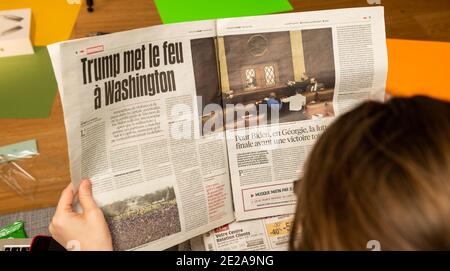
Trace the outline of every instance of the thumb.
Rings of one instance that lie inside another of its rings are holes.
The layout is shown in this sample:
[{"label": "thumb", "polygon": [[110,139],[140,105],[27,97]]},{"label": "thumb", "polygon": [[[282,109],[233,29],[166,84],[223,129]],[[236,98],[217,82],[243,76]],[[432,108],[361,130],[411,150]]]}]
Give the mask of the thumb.
[{"label": "thumb", "polygon": [[79,202],[83,210],[83,212],[88,212],[92,210],[97,209],[97,206],[93,198],[91,184],[92,183],[88,180],[82,180],[79,187],[78,194]]}]

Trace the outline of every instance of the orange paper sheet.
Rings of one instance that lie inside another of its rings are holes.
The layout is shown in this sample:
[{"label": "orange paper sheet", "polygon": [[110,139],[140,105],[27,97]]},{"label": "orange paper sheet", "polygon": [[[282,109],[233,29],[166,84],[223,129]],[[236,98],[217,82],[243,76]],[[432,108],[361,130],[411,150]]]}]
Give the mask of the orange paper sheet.
[{"label": "orange paper sheet", "polygon": [[34,46],[45,46],[57,42],[69,39],[71,33],[79,12],[81,1],[71,0],[0,0],[0,10],[7,10],[28,8],[32,8],[32,15],[31,38]]},{"label": "orange paper sheet", "polygon": [[450,43],[442,42],[404,40],[388,39],[387,41],[389,64],[388,78],[387,83],[387,91],[396,96],[403,96],[426,95],[436,98],[450,101]]}]

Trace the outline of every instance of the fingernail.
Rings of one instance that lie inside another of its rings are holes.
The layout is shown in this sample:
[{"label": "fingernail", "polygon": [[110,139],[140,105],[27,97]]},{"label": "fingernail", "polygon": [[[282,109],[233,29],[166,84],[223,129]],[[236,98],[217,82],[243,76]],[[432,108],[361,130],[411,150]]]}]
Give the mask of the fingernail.
[{"label": "fingernail", "polygon": [[87,180],[82,180],[80,184],[80,190],[83,190],[83,193],[89,186],[89,184]]}]

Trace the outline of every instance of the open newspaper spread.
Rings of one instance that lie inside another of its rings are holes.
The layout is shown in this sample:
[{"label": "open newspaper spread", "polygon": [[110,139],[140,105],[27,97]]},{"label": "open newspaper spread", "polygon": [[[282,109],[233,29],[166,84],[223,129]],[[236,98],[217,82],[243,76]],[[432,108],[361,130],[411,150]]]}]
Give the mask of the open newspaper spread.
[{"label": "open newspaper spread", "polygon": [[[295,200],[292,183],[301,177],[303,164],[315,140],[334,118],[365,100],[384,100],[387,60],[382,7],[296,13],[195,22],[151,27],[50,45],[49,49],[62,101],[68,142],[71,178],[75,188],[84,177],[92,180],[95,199],[104,212],[112,234],[115,250],[164,249],[227,224],[230,229],[251,227],[256,233],[248,235],[257,241],[252,241],[241,235],[232,242],[213,242],[205,240],[215,250],[245,248],[241,243],[255,244],[254,249],[285,249],[287,234],[281,236],[269,235],[266,228],[278,219],[294,212]],[[229,223],[251,219],[259,220]]]}]

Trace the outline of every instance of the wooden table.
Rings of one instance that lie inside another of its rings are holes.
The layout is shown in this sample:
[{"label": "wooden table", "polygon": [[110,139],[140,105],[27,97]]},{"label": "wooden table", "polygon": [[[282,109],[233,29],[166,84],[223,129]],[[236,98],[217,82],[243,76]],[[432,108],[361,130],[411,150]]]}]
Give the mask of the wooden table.
[{"label": "wooden table", "polygon": [[[30,173],[38,179],[40,184],[34,201],[26,200],[7,190],[4,185],[0,185],[0,214],[56,205],[60,192],[69,182],[69,172],[67,152],[67,145],[60,99],[58,95],[54,103],[50,117],[45,119],[0,119],[0,146],[33,138],[37,139],[40,155],[33,159],[33,165]],[[450,9],[448,0],[435,0],[431,1],[415,0],[401,0],[391,1],[381,0],[386,8],[387,37],[399,38],[450,41]],[[85,6],[82,7],[79,16],[72,33],[73,38],[83,37],[92,32],[113,32],[160,24],[161,22],[153,1],[145,0],[124,1],[120,0],[95,0],[94,13],[88,13]],[[363,6],[367,6],[366,0],[290,0],[296,11],[301,11]]]}]

